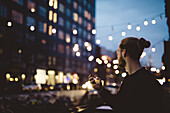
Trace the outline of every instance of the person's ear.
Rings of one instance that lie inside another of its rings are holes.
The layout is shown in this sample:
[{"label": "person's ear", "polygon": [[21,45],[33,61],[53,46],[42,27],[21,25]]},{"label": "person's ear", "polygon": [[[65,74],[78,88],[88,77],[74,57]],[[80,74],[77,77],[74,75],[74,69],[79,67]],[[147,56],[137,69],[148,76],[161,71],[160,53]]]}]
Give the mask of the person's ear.
[{"label": "person's ear", "polygon": [[127,53],[126,49],[123,49],[122,52],[122,56],[125,57],[126,57]]}]

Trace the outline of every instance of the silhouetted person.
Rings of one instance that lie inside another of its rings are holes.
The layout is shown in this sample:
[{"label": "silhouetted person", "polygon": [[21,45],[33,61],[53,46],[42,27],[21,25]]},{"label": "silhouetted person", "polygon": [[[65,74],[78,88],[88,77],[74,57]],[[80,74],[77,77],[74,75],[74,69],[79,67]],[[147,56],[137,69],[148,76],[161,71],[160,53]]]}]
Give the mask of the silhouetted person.
[{"label": "silhouetted person", "polygon": [[119,63],[120,68],[124,68],[128,72],[128,76],[125,77],[124,81],[123,81],[119,91],[118,91],[117,95],[111,95],[111,93],[103,87],[102,88],[100,78],[88,77],[91,82],[94,88],[97,89],[100,95],[105,101],[108,104],[112,107],[115,112],[116,113],[163,113],[164,108],[163,107],[163,90],[160,84],[159,83],[152,74],[143,67],[141,65],[139,61],[141,55],[144,49],[150,47],[150,42],[145,40],[144,38],[139,39],[134,37],[129,37],[122,40],[117,51],[117,52]]}]

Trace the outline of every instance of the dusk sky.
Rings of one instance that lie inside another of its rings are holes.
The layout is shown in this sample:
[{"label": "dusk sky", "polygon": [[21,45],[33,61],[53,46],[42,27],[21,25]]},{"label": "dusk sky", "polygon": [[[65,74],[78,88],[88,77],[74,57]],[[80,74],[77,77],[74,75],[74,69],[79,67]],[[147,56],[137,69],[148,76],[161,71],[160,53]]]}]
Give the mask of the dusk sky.
[{"label": "dusk sky", "polygon": [[[145,49],[146,55],[145,57],[141,59],[141,63],[144,65],[148,64],[149,58],[149,53],[152,57],[152,65],[158,68],[162,67],[162,55],[164,51],[164,49],[163,40],[167,40],[168,38],[168,27],[166,23],[166,21],[165,14],[161,15],[159,14],[164,13],[165,13],[165,5],[164,0],[96,0],[96,32],[97,30],[96,36],[96,40],[99,39],[101,40],[100,46],[104,47],[109,50],[114,51],[118,49],[118,46],[121,40],[126,37],[131,36],[137,37],[139,38],[143,37],[151,42],[151,47],[155,47],[156,48],[156,52],[150,52],[151,48],[147,49]],[[127,26],[129,22],[132,26],[132,29],[128,31]],[[150,23],[146,26],[144,26],[143,21],[144,23],[145,19]],[[141,29],[140,31],[136,31],[136,26],[139,25]],[[121,35],[122,30],[126,32],[126,36],[121,36]],[[111,36],[109,35],[113,36],[113,40],[112,41],[108,40],[108,36]],[[152,24],[151,22],[153,18],[156,20],[156,24]]]}]

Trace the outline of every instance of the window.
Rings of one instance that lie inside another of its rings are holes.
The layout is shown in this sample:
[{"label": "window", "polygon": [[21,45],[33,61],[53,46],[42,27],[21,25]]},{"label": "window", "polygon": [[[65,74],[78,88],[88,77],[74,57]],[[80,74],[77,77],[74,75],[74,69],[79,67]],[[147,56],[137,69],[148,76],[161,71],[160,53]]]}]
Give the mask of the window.
[{"label": "window", "polygon": [[75,10],[76,8],[76,11],[78,7],[77,2],[73,2],[73,6]]},{"label": "window", "polygon": [[44,16],[42,17],[46,17],[47,16],[47,12],[45,8],[41,6],[39,6],[39,15]]},{"label": "window", "polygon": [[71,39],[70,40],[70,35],[68,34],[66,34],[66,38],[65,39],[67,43],[70,43]]},{"label": "window", "polygon": [[92,5],[88,4],[88,10],[90,10],[91,6]]},{"label": "window", "polygon": [[83,46],[82,41],[79,37],[78,42],[78,44],[81,46]]},{"label": "window", "polygon": [[84,39],[87,35],[86,31],[84,29],[83,34]]},{"label": "window", "polygon": [[53,57],[53,65],[56,65],[56,57]]},{"label": "window", "polygon": [[11,0],[13,1],[22,6],[23,6],[23,0]]},{"label": "window", "polygon": [[66,46],[66,55],[69,56],[70,54],[70,46]]},{"label": "window", "polygon": [[91,35],[92,34],[88,33],[87,38],[89,41],[91,39]]},{"label": "window", "polygon": [[54,13],[53,16],[53,22],[56,23],[57,23],[57,13]]},{"label": "window", "polygon": [[77,13],[73,13],[73,19],[76,23],[78,20],[78,14]]},{"label": "window", "polygon": [[39,22],[39,31],[42,32],[46,33],[47,31],[47,23]]},{"label": "window", "polygon": [[84,10],[84,17],[87,18],[88,18],[88,11],[86,10]]},{"label": "window", "polygon": [[83,35],[82,34],[82,30],[79,26],[78,30],[79,32],[79,36]]},{"label": "window", "polygon": [[59,7],[60,12],[64,13],[64,4],[63,6],[60,2]]},{"label": "window", "polygon": [[58,50],[60,53],[64,53],[64,44],[58,44]]},{"label": "window", "polygon": [[87,4],[86,0],[82,0],[85,2],[83,2],[84,6]]},{"label": "window", "polygon": [[64,40],[64,32],[60,30],[59,29],[58,34],[59,39]]},{"label": "window", "polygon": [[49,12],[49,20],[52,21],[53,19],[53,11],[51,9]]},{"label": "window", "polygon": [[58,8],[58,0],[54,0],[54,3],[53,8],[56,9]]},{"label": "window", "polygon": [[88,13],[88,19],[91,20],[91,15],[92,14]]},{"label": "window", "polygon": [[70,9],[66,8],[66,14],[69,18],[70,17],[71,13]]},{"label": "window", "polygon": [[74,35],[72,38],[72,44],[75,44],[76,42],[76,37]]},{"label": "window", "polygon": [[52,27],[53,29],[52,25],[49,25],[49,33],[48,33],[51,37],[52,33]]},{"label": "window", "polygon": [[28,0],[27,3],[27,8],[31,10],[35,9],[34,10],[36,9],[36,5],[35,2],[34,2],[30,0]]},{"label": "window", "polygon": [[78,12],[81,13],[82,13],[82,7],[80,6],[78,6]]},{"label": "window", "polygon": [[51,6],[52,8],[53,4],[53,0],[49,0],[49,6]]},{"label": "window", "polygon": [[71,1],[72,0],[67,0],[67,4],[68,2],[70,5]]},{"label": "window", "polygon": [[0,16],[5,17],[7,17],[7,10],[5,6],[0,5]]},{"label": "window", "polygon": [[51,59],[52,59],[50,55],[48,58],[48,65],[51,66],[51,62],[52,64]]},{"label": "window", "polygon": [[12,19],[18,23],[22,24],[23,22],[23,15],[20,13],[14,10],[12,10]]},{"label": "window", "polygon": [[59,17],[59,24],[60,26],[64,26],[64,21],[62,17]]},{"label": "window", "polygon": [[27,16],[26,19],[26,25],[29,26],[33,26],[31,25],[35,26],[35,19],[31,17]]},{"label": "window", "polygon": [[91,24],[89,22],[87,25],[87,30],[89,30],[90,32],[91,28]]},{"label": "window", "polygon": [[69,21],[66,21],[66,29],[69,30],[70,30],[70,27],[71,25]]},{"label": "window", "polygon": [[78,23],[81,24],[82,24],[82,18],[80,16],[78,19]]}]

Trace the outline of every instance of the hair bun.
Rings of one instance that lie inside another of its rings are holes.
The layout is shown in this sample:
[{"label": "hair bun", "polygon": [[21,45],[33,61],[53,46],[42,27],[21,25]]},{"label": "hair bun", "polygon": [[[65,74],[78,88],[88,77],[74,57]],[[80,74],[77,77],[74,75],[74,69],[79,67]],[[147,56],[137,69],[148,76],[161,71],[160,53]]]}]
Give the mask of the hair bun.
[{"label": "hair bun", "polygon": [[150,42],[145,40],[144,38],[140,38],[139,43],[140,47],[145,48],[149,48],[151,44]]}]

